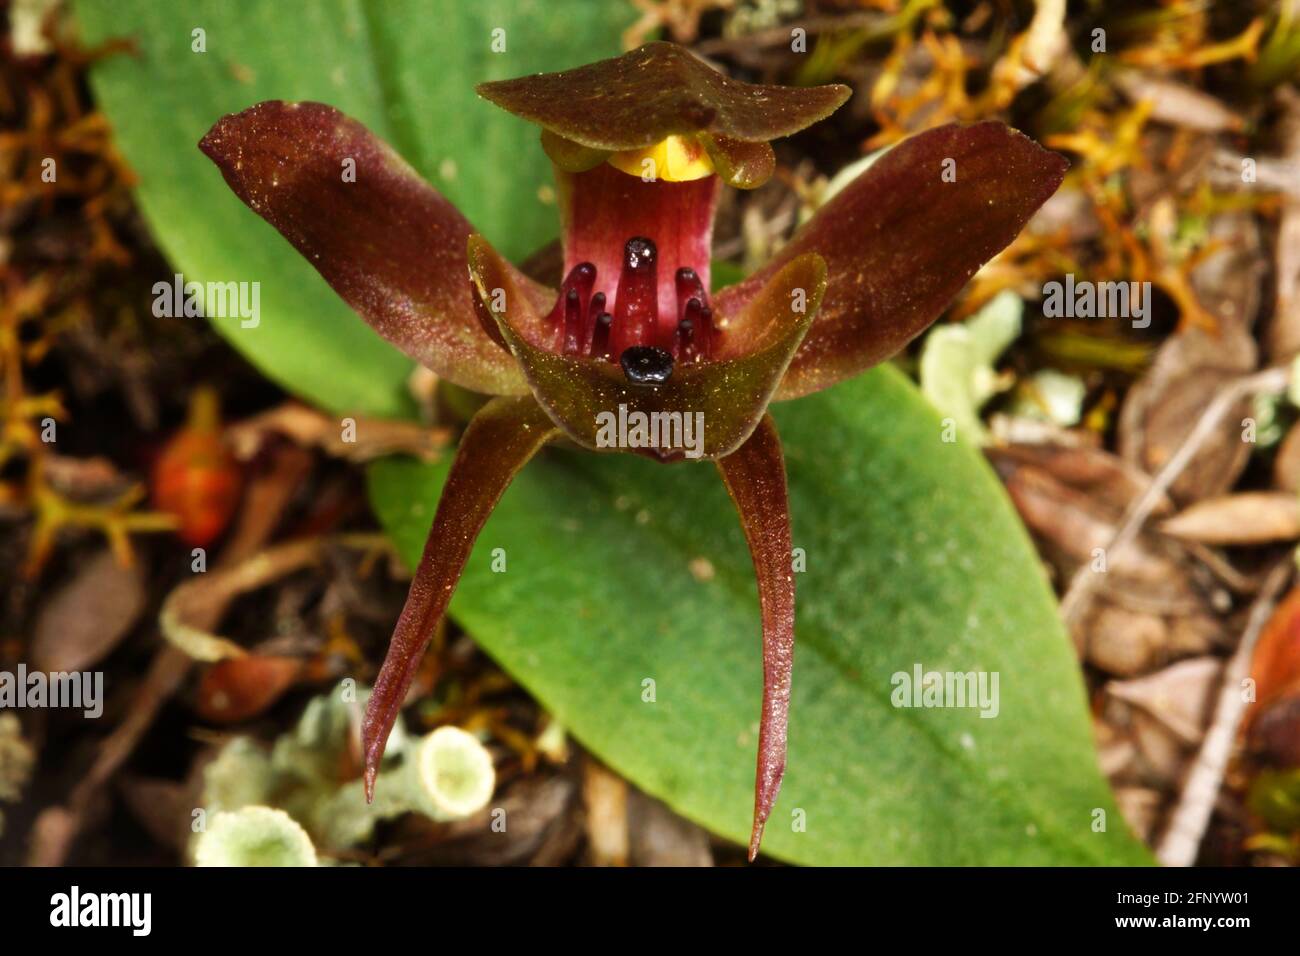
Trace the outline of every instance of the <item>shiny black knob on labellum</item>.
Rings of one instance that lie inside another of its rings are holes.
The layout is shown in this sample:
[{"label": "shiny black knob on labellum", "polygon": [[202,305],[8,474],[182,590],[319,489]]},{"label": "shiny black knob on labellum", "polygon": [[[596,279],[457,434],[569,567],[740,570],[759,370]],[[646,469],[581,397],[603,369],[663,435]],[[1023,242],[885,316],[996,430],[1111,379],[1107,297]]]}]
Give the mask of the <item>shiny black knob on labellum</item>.
[{"label": "shiny black knob on labellum", "polygon": [[620,363],[629,382],[636,385],[661,385],[668,381],[672,374],[674,363],[671,353],[663,349],[650,346],[632,346],[623,351],[620,357]]}]

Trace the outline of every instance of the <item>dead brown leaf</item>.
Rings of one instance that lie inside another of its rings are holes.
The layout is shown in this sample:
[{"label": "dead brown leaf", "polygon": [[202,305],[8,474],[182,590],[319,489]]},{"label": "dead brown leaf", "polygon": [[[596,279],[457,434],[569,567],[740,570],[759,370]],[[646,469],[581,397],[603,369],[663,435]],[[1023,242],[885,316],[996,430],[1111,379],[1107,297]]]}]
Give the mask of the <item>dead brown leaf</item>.
[{"label": "dead brown leaf", "polygon": [[[1121,457],[1152,475],[1177,451],[1207,407],[1225,384],[1255,367],[1257,350],[1250,336],[1230,325],[1217,338],[1193,327],[1170,338],[1160,348],[1150,369],[1129,391],[1119,417],[1118,444]],[[1184,503],[1228,492],[1247,464],[1252,445],[1242,439],[1242,421],[1251,414],[1250,402],[1243,401],[1228,417],[1217,434],[1204,444],[1171,487],[1173,497]]]},{"label": "dead brown leaf", "polygon": [[272,434],[285,436],[301,446],[319,448],[331,456],[360,463],[393,454],[408,454],[426,461],[436,461],[452,437],[448,428],[429,428],[413,422],[355,416],[343,418],[328,415],[302,404],[291,401],[227,427],[226,437],[238,458],[248,461]]},{"label": "dead brown leaf", "polygon": [[709,867],[714,863],[708,835],[702,828],[674,813],[663,803],[633,788],[629,793],[629,817],[631,864],[638,866]]},{"label": "dead brown leaf", "polygon": [[584,761],[582,792],[585,806],[588,841],[592,864],[598,866],[627,866],[629,859],[628,801],[628,783],[590,757]]},{"label": "dead brown leaf", "polygon": [[1207,656],[1181,661],[1151,675],[1124,681],[1110,681],[1105,688],[1111,697],[1134,706],[1157,720],[1174,734],[1183,745],[1192,746],[1199,742],[1209,717],[1224,664],[1220,658]]},{"label": "dead brown leaf", "polygon": [[1211,545],[1226,546],[1257,545],[1300,538],[1300,499],[1288,492],[1243,492],[1200,501],[1160,524],[1161,531],[1172,536]]},{"label": "dead brown leaf", "polygon": [[1146,99],[1152,103],[1151,120],[1202,132],[1234,132],[1242,129],[1242,118],[1218,99],[1197,88],[1142,71],[1124,70],[1116,74],[1115,83],[1133,103]]},{"label": "dead brown leaf", "polygon": [[201,718],[213,723],[228,724],[242,722],[260,714],[275,703],[297,680],[304,670],[304,662],[299,659],[265,655],[249,655],[216,662],[205,671],[200,681],[194,708]]},{"label": "dead brown leaf", "polygon": [[1275,457],[1273,471],[1273,484],[1277,489],[1294,494],[1300,493],[1300,422],[1291,427],[1280,444]]},{"label": "dead brown leaf", "polygon": [[147,573],[139,560],[124,568],[106,548],[98,552],[76,571],[71,579],[49,596],[36,619],[30,654],[32,664],[40,670],[72,672],[84,670],[106,657],[138,621],[146,602],[145,584]]}]

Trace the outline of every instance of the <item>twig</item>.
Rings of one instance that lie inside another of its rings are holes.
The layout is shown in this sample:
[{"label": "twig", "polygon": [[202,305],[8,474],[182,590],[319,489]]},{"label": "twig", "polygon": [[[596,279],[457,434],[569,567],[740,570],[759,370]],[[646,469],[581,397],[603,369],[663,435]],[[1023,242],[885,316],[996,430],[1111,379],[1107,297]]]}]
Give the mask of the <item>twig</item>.
[{"label": "twig", "polygon": [[366,550],[388,547],[387,539],[383,535],[354,533],[292,540],[264,550],[237,564],[206,574],[193,577],[174,588],[164,601],[159,614],[159,625],[164,638],[194,660],[212,662],[245,656],[248,651],[232,641],[211,632],[221,613],[235,597],[263,586],[318,561],[330,543]]},{"label": "twig", "polygon": [[792,31],[796,27],[802,28],[808,36],[814,36],[821,33],[860,30],[872,31],[873,37],[877,34],[888,36],[890,30],[897,28],[897,18],[874,11],[866,11],[836,16],[815,17],[800,21],[759,30],[737,37],[724,37],[702,40],[693,47],[700,54],[708,57],[743,51],[749,49],[790,44]]},{"label": "twig", "polygon": [[1157,857],[1165,866],[1189,866],[1193,864],[1217,797],[1241,719],[1247,704],[1242,693],[1242,682],[1249,674],[1252,656],[1259,636],[1271,615],[1278,596],[1291,577],[1293,570],[1292,560],[1289,555],[1270,571],[1260,592],[1252,606],[1240,643],[1225,669],[1217,703],[1211,722],[1196,758],[1186,777],[1180,797],[1156,850]]},{"label": "twig", "polygon": [[[1117,531],[1104,549],[1110,561],[1131,544],[1162,497],[1191,461],[1231,408],[1245,398],[1261,392],[1279,392],[1286,388],[1290,379],[1290,366],[1279,366],[1238,378],[1230,383],[1211,401],[1177,450],[1157,473],[1142,494],[1128,507]],[[1091,564],[1084,564],[1075,573],[1061,603],[1061,613],[1067,627],[1072,627],[1085,609],[1100,576],[1091,570]]]},{"label": "twig", "polygon": [[1264,575],[1248,575],[1238,570],[1219,550],[1196,541],[1180,541],[1181,546],[1204,565],[1222,584],[1235,593],[1243,595],[1253,595],[1258,593],[1264,581]]}]

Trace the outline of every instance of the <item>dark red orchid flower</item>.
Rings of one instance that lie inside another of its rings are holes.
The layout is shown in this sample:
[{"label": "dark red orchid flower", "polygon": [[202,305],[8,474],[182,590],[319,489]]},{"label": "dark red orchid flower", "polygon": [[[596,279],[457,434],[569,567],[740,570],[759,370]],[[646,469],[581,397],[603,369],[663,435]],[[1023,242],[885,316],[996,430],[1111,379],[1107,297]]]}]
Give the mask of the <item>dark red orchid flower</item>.
[{"label": "dark red orchid flower", "polygon": [[[541,144],[554,163],[561,209],[564,277],[558,293],[502,259],[455,209],[364,126],[323,104],[266,102],[220,120],[200,143],[239,197],[283,234],[381,336],[452,383],[494,396],[471,421],[460,442],[417,572],[364,718],[367,784],[371,789],[385,743],[434,628],[444,613],[478,533],[516,472],[545,444],[562,436],[595,451],[611,445],[601,431],[619,411],[630,421],[687,416],[704,424],[692,454],[675,426],[634,450],[665,462],[694,456],[714,461],[739,512],[756,570],[762,618],[764,675],[751,858],[755,855],[784,771],[795,619],[790,526],[783,455],[767,404],[815,392],[887,359],[930,324],[980,266],[1007,245],[1063,180],[1065,160],[997,122],[933,129],[899,144],[819,210],[771,262],[740,283],[709,294],[713,210],[722,185],[756,188],[774,173],[771,141],[825,118],[850,96],[843,85],[788,89],[727,79],[675,44],[653,43],[625,55],[572,70],[480,85],[480,96],[541,127]],[[351,158],[356,176],[340,175]]]}]

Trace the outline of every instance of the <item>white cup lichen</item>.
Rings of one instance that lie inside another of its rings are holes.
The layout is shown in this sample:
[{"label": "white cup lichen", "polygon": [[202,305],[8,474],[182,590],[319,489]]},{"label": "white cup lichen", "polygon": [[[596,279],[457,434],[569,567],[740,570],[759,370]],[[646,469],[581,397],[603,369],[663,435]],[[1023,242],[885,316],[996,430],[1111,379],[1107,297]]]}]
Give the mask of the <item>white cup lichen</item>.
[{"label": "white cup lichen", "polygon": [[[247,736],[231,739],[204,770],[204,808],[215,820],[245,808],[267,811],[270,804],[325,853],[352,848],[371,838],[376,823],[412,812],[440,822],[464,819],[483,809],[492,797],[496,781],[492,756],[479,738],[457,727],[444,726],[420,738],[406,733],[399,719],[392,734],[373,803],[367,804],[359,778],[340,784],[340,769],[356,765],[356,725],[369,690],[360,687],[352,698],[336,692],[311,700],[296,727],[279,738],[269,752]],[[194,846],[195,859],[204,840],[201,836]]]},{"label": "white cup lichen", "polygon": [[214,815],[204,832],[199,835],[195,849],[195,864],[202,867],[306,867],[318,865],[316,850],[308,834],[295,820],[282,810],[264,806],[248,806],[234,811],[220,812]]}]

